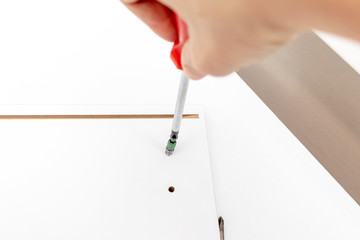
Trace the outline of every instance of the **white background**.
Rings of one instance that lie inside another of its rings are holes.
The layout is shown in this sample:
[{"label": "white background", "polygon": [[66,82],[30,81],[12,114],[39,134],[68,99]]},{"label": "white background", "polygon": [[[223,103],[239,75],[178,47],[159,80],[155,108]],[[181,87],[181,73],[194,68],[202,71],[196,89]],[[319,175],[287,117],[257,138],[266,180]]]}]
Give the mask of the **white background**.
[{"label": "white background", "polygon": [[[174,104],[180,75],[169,59],[171,44],[160,39],[130,13],[116,0],[67,0],[59,1],[37,0],[0,1],[0,104]],[[204,104],[210,153],[212,163],[217,210],[225,219],[226,235],[228,239],[360,239],[360,208],[244,83],[237,75],[233,74],[222,78],[208,77],[201,81],[191,82],[187,104]],[[360,46],[326,34],[325,39],[360,72]]]}]

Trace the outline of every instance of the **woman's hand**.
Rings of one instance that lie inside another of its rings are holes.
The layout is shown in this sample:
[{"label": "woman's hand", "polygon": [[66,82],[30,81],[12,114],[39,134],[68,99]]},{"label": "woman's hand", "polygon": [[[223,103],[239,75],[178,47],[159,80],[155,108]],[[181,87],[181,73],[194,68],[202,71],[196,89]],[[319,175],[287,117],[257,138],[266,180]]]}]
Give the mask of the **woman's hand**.
[{"label": "woman's hand", "polygon": [[[189,38],[184,46],[182,54],[182,62],[185,73],[189,78],[199,79],[208,74],[218,76],[225,75],[258,61],[284,45],[294,38],[300,31],[312,27],[350,35],[354,32],[348,23],[353,23],[353,29],[358,29],[356,21],[360,15],[360,1],[354,0],[334,1],[324,0],[200,0],[121,0],[125,5],[151,28],[156,34],[169,41],[174,41],[177,37],[176,27],[173,14],[174,10],[188,25]],[[360,37],[359,30],[356,31],[355,37]]]}]

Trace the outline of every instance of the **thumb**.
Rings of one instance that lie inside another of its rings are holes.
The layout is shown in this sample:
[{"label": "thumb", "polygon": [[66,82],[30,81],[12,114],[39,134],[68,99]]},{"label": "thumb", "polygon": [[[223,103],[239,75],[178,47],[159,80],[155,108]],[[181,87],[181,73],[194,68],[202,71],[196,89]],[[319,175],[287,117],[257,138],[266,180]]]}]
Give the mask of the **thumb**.
[{"label": "thumb", "polygon": [[191,42],[188,40],[187,40],[184,45],[182,49],[181,56],[181,61],[183,69],[184,72],[187,77],[193,80],[198,80],[206,76],[206,74],[199,72],[201,71],[196,70],[193,64],[193,52],[191,46]]}]

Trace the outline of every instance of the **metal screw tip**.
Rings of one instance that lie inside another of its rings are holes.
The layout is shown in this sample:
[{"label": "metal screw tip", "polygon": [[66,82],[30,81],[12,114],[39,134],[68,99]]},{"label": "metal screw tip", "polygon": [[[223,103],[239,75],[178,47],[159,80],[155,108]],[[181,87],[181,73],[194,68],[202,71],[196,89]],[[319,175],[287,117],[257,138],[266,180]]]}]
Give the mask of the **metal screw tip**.
[{"label": "metal screw tip", "polygon": [[172,155],[174,151],[172,149],[172,151],[167,148],[166,149],[165,153],[167,156],[171,156]]}]

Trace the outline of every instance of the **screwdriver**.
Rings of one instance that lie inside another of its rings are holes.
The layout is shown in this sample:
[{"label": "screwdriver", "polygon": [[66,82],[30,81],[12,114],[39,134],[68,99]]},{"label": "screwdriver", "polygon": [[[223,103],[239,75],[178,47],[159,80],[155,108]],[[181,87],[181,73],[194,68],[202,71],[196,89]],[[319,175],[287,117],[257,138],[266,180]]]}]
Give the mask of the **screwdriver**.
[{"label": "screwdriver", "polygon": [[[189,78],[185,75],[183,71],[182,71],[175,109],[174,117],[172,127],[170,138],[167,144],[165,154],[171,156],[175,149],[177,142],[179,134],[185,103],[189,82]],[[182,49],[184,44],[188,38],[188,35],[186,23],[175,14],[174,14],[177,27],[178,39],[174,43],[174,45],[171,51],[171,58],[176,66],[179,70],[183,70],[181,62],[181,55]]]}]

